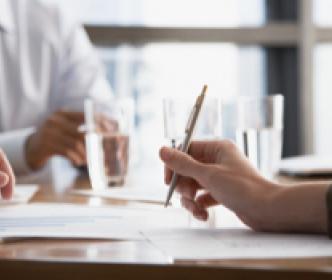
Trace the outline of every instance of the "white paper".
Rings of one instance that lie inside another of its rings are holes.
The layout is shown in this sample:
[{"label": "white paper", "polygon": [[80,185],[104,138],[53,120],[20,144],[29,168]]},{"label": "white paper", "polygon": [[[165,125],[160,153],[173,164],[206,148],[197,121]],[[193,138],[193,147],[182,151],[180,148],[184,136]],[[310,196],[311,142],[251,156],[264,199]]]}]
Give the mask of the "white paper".
[{"label": "white paper", "polygon": [[281,161],[279,169],[281,173],[297,175],[317,175],[332,174],[332,157],[324,156],[317,156],[303,156],[287,158]]},{"label": "white paper", "polygon": [[34,195],[38,190],[39,189],[37,185],[16,185],[15,189],[14,187],[14,192],[13,196],[11,200],[6,200],[0,199],[0,207],[14,204],[21,204],[28,203]]},{"label": "white paper", "polygon": [[95,196],[103,198],[107,198],[123,200],[129,201],[148,202],[160,203],[164,203],[166,198],[168,189],[165,186],[164,188],[158,187],[153,188],[151,187],[146,188],[140,187],[118,187],[116,188],[109,188],[105,190],[75,190],[71,193],[87,196]]},{"label": "white paper", "polygon": [[148,239],[166,255],[175,260],[207,260],[230,259],[263,259],[268,258],[272,259],[279,258],[327,257],[325,256],[332,256],[332,241],[324,236],[306,235],[284,234],[257,233],[250,230],[236,229],[177,229],[172,230],[164,230],[144,231],[143,235]]},{"label": "white paper", "polygon": [[91,207],[66,204],[37,203],[33,204],[9,206],[0,208],[0,239],[17,238],[67,238],[96,239],[139,240],[143,238],[139,231],[146,229],[161,228],[169,226],[174,227],[183,227],[187,221],[187,216],[180,212],[180,209],[168,211],[161,209],[147,209],[116,207]]}]

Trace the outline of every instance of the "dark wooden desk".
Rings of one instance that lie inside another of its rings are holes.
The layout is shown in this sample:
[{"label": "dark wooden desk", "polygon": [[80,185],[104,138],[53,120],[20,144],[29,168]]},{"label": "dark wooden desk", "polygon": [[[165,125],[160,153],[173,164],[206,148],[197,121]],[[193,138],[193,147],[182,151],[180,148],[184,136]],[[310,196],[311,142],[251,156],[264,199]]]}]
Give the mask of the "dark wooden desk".
[{"label": "dark wooden desk", "polygon": [[[224,260],[220,261],[171,263],[168,257],[164,255],[148,242],[140,241],[94,241],[78,240],[74,241],[64,240],[26,240],[12,243],[0,244],[0,279],[87,279],[198,279],[269,279],[332,279],[332,258],[326,258],[279,260]],[[79,188],[80,189],[89,187],[89,182],[87,176],[80,176],[70,183],[64,183],[58,178],[64,174],[58,173],[56,181],[44,182],[31,202],[61,202],[88,205],[97,204],[101,206],[114,205],[124,205],[147,206],[140,204],[108,199],[92,198],[72,195],[68,191]]]}]

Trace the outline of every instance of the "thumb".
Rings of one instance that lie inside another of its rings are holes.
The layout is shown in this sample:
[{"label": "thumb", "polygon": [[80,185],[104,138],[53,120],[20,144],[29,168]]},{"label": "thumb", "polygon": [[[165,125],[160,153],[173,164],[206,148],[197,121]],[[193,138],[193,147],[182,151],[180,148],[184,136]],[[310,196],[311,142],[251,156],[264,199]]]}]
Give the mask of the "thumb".
[{"label": "thumb", "polygon": [[202,172],[203,166],[198,162],[194,159],[188,155],[178,150],[165,147],[163,147],[160,151],[160,157],[167,167],[180,175],[187,177],[190,177],[198,180],[199,181],[198,175],[201,174],[201,175],[205,173],[206,172]]},{"label": "thumb", "polygon": [[0,172],[0,188],[2,188],[6,186],[9,182],[9,176],[5,173],[1,171]]}]

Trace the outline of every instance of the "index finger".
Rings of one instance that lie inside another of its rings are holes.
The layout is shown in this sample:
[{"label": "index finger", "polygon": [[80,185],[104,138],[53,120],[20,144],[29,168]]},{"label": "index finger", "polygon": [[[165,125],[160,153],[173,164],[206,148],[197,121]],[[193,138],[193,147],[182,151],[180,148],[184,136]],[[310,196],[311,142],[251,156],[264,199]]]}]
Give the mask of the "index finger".
[{"label": "index finger", "polygon": [[189,147],[188,154],[198,161],[204,163],[209,163],[214,162],[214,161],[218,154],[220,150],[220,141],[192,141]]},{"label": "index finger", "polygon": [[15,177],[12,169],[4,153],[0,150],[0,170],[7,174],[9,178],[8,183],[2,188],[1,189],[1,196],[5,199],[10,199],[12,196],[15,183]]},{"label": "index finger", "polygon": [[164,177],[165,184],[169,185],[171,181],[172,175],[173,177],[173,173],[166,165],[164,168],[164,175],[165,179]]},{"label": "index finger", "polygon": [[96,127],[97,125],[97,130],[101,130],[99,131],[103,133],[110,132],[118,132],[119,130],[119,124],[116,120],[112,119],[104,114],[100,113],[102,114],[96,114],[95,117]]},{"label": "index finger", "polygon": [[[187,177],[179,176],[177,182],[176,186],[176,190],[181,196],[191,200],[194,200],[196,196],[198,190],[202,189],[202,188],[194,179]],[[165,166],[165,182],[168,186],[169,185],[171,180],[172,180],[173,172]]]}]

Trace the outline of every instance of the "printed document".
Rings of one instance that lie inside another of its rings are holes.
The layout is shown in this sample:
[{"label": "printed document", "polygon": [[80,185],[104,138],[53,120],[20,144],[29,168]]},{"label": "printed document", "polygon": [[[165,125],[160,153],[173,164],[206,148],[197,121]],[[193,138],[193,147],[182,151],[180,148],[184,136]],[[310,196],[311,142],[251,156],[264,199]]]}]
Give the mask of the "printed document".
[{"label": "printed document", "polygon": [[124,200],[128,201],[147,202],[160,203],[164,203],[167,193],[168,189],[165,187],[156,187],[154,188],[150,187],[146,188],[140,187],[119,187],[115,188],[110,188],[102,190],[73,190],[72,193],[75,194],[87,196],[94,196],[104,198]]},{"label": "printed document", "polygon": [[35,204],[7,206],[0,209],[0,239],[4,240],[12,238],[65,238],[70,239],[74,238],[87,239],[106,239],[129,240],[139,240],[144,238],[139,231],[146,229],[172,227],[172,228],[185,226],[188,221],[187,216],[181,209],[173,209],[170,211],[154,208],[150,210],[146,208],[112,207],[90,207],[68,204],[34,203]]},{"label": "printed document", "polygon": [[0,207],[2,206],[6,206],[14,204],[23,204],[28,203],[37,191],[38,191],[39,187],[36,185],[16,185],[13,196],[11,200],[6,200],[0,199]]},{"label": "printed document", "polygon": [[163,230],[143,231],[143,235],[165,254],[175,260],[207,260],[230,259],[255,259],[294,258],[321,257],[332,256],[332,242],[326,236],[320,235],[277,234],[265,233],[258,233],[250,230],[242,229],[175,229],[171,230]]}]

